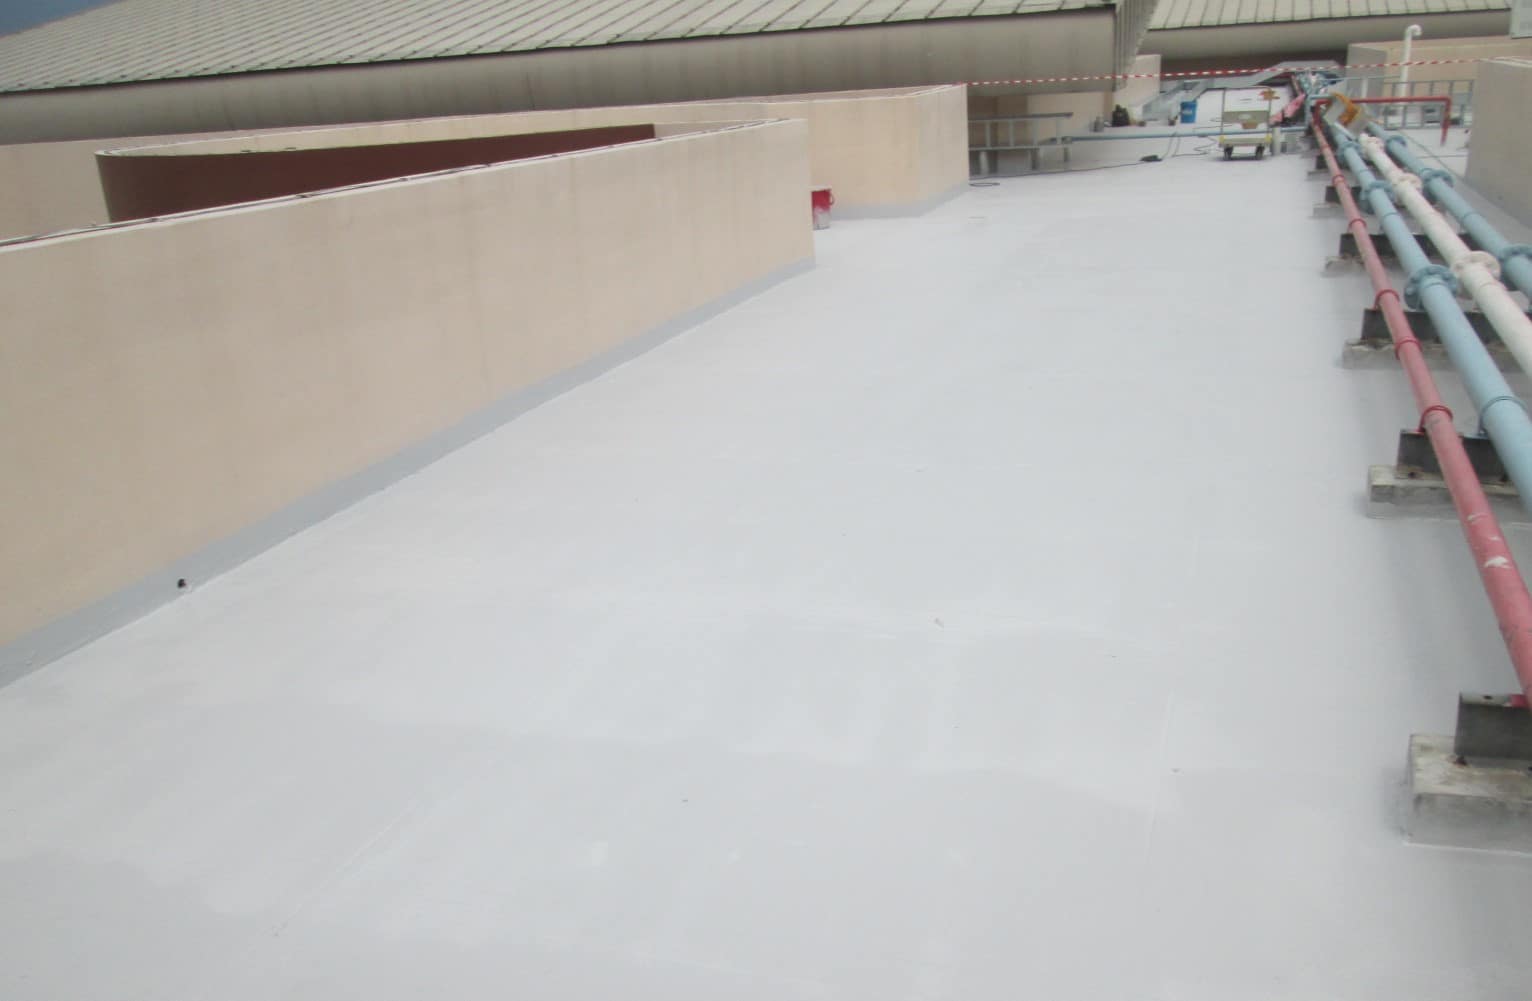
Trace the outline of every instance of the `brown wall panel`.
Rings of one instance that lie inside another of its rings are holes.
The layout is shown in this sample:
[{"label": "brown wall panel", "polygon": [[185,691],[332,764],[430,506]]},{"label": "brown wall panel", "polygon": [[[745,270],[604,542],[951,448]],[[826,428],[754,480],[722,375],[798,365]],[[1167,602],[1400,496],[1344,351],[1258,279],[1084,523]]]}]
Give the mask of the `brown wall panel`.
[{"label": "brown wall panel", "polygon": [[110,220],[114,222],[145,218],[292,195],[454,168],[503,162],[653,139],[656,131],[651,123],[540,133],[326,148],[182,155],[168,149],[99,155],[97,161]]}]

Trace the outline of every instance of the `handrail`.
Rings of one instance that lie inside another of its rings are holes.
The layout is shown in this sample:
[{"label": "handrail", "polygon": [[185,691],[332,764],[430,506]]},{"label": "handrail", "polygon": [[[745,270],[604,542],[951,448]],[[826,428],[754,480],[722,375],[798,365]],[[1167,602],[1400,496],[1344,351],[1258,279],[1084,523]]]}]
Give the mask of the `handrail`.
[{"label": "handrail", "polygon": [[[1445,95],[1433,96],[1379,97],[1346,97],[1351,104],[1371,104],[1378,105],[1438,103],[1443,104],[1441,140],[1444,145],[1448,137],[1451,115],[1451,98]],[[1323,107],[1329,103],[1329,98],[1321,98],[1318,102],[1318,107]]]},{"label": "handrail", "polygon": [[[1060,134],[1060,124],[1073,116],[1071,112],[1050,112],[1043,113],[975,117],[968,120],[971,126],[977,124],[983,129],[983,139],[980,145],[968,144],[971,151],[981,150],[1002,151],[1014,149],[1021,150],[1030,149],[1049,144],[1049,140],[1045,138],[1041,140],[1031,135],[1032,123],[1047,120],[1052,126],[1053,133],[1051,145],[1063,145],[1066,138]],[[1008,142],[1000,143],[996,128],[1003,123],[1006,127]],[[1022,123],[1027,134],[1026,141],[1017,142],[1017,123]]]},{"label": "handrail", "polygon": [[1381,104],[1385,105],[1439,103],[1443,104],[1441,140],[1444,145],[1447,141],[1451,118],[1452,104],[1450,96],[1422,95],[1420,96],[1350,98],[1352,102],[1358,104]]}]

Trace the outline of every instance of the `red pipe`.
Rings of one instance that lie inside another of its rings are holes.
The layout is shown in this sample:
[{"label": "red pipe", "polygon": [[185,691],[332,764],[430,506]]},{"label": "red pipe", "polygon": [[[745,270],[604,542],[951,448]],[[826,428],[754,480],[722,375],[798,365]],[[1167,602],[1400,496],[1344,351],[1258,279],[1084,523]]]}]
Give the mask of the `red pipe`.
[{"label": "red pipe", "polygon": [[1524,696],[1532,701],[1532,598],[1454,426],[1451,412],[1443,402],[1426,363],[1420,345],[1409,324],[1398,293],[1391,284],[1360,211],[1326,137],[1322,120],[1317,111],[1312,113],[1313,130],[1375,292],[1375,306],[1382,312],[1395,347],[1395,354],[1407,374],[1420,415],[1420,426],[1431,442]]}]

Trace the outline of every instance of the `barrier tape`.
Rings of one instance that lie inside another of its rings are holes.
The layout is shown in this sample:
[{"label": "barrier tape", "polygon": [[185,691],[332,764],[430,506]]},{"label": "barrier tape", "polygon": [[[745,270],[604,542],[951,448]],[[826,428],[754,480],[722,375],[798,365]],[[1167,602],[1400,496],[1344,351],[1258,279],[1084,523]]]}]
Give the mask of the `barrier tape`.
[{"label": "barrier tape", "polygon": [[1015,85],[1026,84],[1080,82],[1111,80],[1188,78],[1205,78],[1225,76],[1247,76],[1259,74],[1274,75],[1301,72],[1330,72],[1380,68],[1426,66],[1472,63],[1488,60],[1481,58],[1435,59],[1348,65],[1343,67],[1329,66],[1265,67],[1160,73],[1131,73],[969,81],[962,82],[968,86]]}]

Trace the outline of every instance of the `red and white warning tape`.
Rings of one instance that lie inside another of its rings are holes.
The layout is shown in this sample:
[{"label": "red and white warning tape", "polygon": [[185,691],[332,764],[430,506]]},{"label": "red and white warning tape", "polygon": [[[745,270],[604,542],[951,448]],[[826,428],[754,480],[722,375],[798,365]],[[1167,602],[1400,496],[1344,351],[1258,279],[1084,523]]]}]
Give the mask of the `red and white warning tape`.
[{"label": "red and white warning tape", "polygon": [[[1011,85],[1141,79],[1201,78],[1227,76],[1245,76],[1265,73],[1314,72],[1335,71],[1338,67],[1330,66],[1274,67],[1270,66],[1249,68],[1175,72],[1154,74],[1134,73],[1073,76],[965,81],[966,86]],[[1482,58],[1456,58],[1361,64],[1352,64],[1339,69],[1347,70],[1473,63],[1486,60]]]}]

